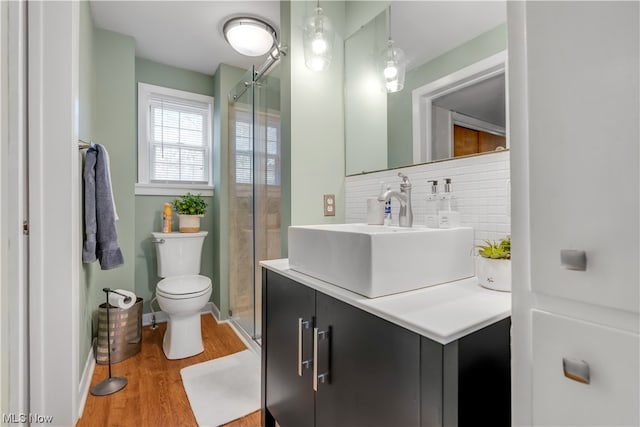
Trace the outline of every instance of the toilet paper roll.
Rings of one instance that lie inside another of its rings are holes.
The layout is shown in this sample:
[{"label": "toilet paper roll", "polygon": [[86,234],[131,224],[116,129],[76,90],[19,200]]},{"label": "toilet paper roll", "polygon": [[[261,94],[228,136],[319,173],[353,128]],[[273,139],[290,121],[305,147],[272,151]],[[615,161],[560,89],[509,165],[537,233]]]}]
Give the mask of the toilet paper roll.
[{"label": "toilet paper roll", "polygon": [[136,295],[132,292],[126,290],[120,289],[115,289],[115,291],[127,296],[129,299],[123,296],[117,294],[113,292],[109,292],[108,300],[110,305],[122,309],[127,309],[131,307],[135,304],[136,300]]}]

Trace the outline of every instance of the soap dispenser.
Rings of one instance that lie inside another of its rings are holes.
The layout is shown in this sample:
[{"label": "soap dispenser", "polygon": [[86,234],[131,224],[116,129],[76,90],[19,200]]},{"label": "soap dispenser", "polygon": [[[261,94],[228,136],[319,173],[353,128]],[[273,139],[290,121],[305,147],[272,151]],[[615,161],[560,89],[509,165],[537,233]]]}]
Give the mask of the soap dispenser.
[{"label": "soap dispenser", "polygon": [[440,195],[441,206],[442,206],[438,213],[438,222],[439,228],[452,228],[460,226],[460,214],[457,210],[457,202],[452,191],[451,178],[445,178],[444,192]]},{"label": "soap dispenser", "polygon": [[[391,198],[389,198],[385,201],[384,216],[384,220],[383,225],[388,226],[392,225],[391,224],[392,219],[391,206]],[[387,191],[388,191],[392,188],[389,186],[387,186]]]},{"label": "soap dispenser", "polygon": [[440,207],[440,198],[438,194],[438,180],[430,180],[427,182],[431,183],[431,191],[427,193],[426,202],[426,218],[425,223],[426,227],[431,228],[438,228],[439,226],[438,211]]}]

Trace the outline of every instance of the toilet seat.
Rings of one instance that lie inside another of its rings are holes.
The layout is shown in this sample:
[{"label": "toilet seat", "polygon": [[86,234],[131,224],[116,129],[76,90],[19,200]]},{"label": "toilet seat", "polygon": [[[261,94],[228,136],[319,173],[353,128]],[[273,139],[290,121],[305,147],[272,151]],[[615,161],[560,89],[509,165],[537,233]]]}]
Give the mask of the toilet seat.
[{"label": "toilet seat", "polygon": [[156,291],[156,295],[172,299],[184,299],[195,298],[205,294],[211,290],[211,281],[208,277],[200,275],[190,275],[188,276],[177,276],[163,279],[157,284]]}]

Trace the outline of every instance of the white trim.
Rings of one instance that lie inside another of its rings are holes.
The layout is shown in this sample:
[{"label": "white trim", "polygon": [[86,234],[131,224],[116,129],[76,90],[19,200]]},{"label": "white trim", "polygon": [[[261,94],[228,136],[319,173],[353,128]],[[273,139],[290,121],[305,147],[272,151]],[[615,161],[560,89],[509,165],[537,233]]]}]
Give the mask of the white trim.
[{"label": "white trim", "polygon": [[91,348],[87,357],[79,385],[78,390],[78,413],[77,418],[79,419],[82,417],[87,398],[89,391],[92,378],[96,364],[94,352],[95,345],[96,339],[94,338]]},{"label": "white trim", "polygon": [[220,317],[220,311],[218,307],[212,302],[211,303],[211,310],[212,314],[216,320],[217,322],[221,322]]},{"label": "white trim", "polygon": [[145,184],[135,183],[135,195],[151,195],[182,196],[187,192],[198,193],[203,196],[210,197],[214,196],[214,187],[206,185],[164,184]]},{"label": "white trim", "polygon": [[507,2],[508,33],[507,38],[510,51],[508,63],[507,85],[508,91],[506,98],[509,102],[507,125],[508,136],[518,142],[510,154],[511,188],[511,235],[519,237],[513,241],[513,251],[519,255],[512,259],[512,319],[511,342],[511,400],[512,412],[511,425],[532,425],[532,391],[533,379],[532,375],[531,308],[537,296],[530,293],[531,285],[531,235],[530,216],[529,119],[529,113],[527,45],[527,5],[522,2]]},{"label": "white trim", "polygon": [[[11,346],[9,338],[9,328],[10,320],[8,298],[9,283],[7,270],[9,249],[8,239],[9,229],[7,220],[10,203],[3,197],[0,201],[0,413],[10,413],[8,400],[9,396],[9,378],[10,380],[9,350]],[[9,138],[8,134],[9,120],[9,98],[8,94],[10,85],[8,75],[9,44],[8,17],[8,2],[0,2],[0,9],[0,194],[8,194],[8,180],[9,176],[8,169],[8,154]]]},{"label": "white trim", "polygon": [[461,113],[455,112],[451,112],[452,125],[456,125],[464,127],[478,131],[480,131],[506,137],[506,131],[505,127],[493,124]]},{"label": "white trim", "polygon": [[53,417],[56,425],[75,425],[78,412],[79,358],[79,338],[80,234],[80,199],[78,147],[79,15],[79,2],[27,2],[28,18],[28,56],[29,208],[30,231],[29,240],[29,376],[30,412]]},{"label": "white trim", "polygon": [[432,100],[438,97],[489,78],[504,72],[507,58],[507,50],[500,52],[416,89],[412,90],[412,117],[413,139],[413,164],[432,161],[431,156],[431,132]]},{"label": "white trim", "polygon": [[[138,174],[137,181],[138,185],[142,184],[149,188],[153,186],[160,188],[164,188],[171,187],[171,185],[150,183],[149,176],[149,159],[148,130],[149,95],[159,94],[208,104],[209,109],[208,126],[207,125],[209,147],[208,166],[208,183],[211,188],[213,181],[213,128],[214,99],[210,96],[139,82],[137,87],[138,93],[138,140],[137,144],[138,148]],[[191,184],[177,184],[184,188],[190,188]],[[144,193],[139,193],[136,186],[136,194],[146,194]],[[164,193],[162,195],[174,195]]]},{"label": "white trim", "polygon": [[2,413],[27,413],[29,408],[28,309],[28,286],[27,279],[28,257],[28,237],[23,235],[21,228],[23,222],[27,217],[26,134],[26,47],[27,43],[26,26],[26,2],[4,2],[2,6],[5,13],[1,26],[6,38],[3,42],[3,61],[8,61],[4,66],[3,88],[8,91],[2,94],[3,106],[9,110],[4,112],[2,127],[3,137],[1,148],[2,154],[2,217],[3,235],[1,239],[2,253],[1,265],[3,286],[2,317],[3,324],[2,337],[3,377],[1,382],[3,391],[2,404]]}]

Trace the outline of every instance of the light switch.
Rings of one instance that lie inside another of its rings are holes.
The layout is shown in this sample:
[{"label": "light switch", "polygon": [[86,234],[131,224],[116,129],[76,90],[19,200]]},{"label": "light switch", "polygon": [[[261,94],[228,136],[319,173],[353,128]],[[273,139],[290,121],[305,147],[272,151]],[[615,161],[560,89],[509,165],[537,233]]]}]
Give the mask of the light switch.
[{"label": "light switch", "polygon": [[324,197],[324,216],[335,216],[335,195],[333,194],[325,194]]}]

